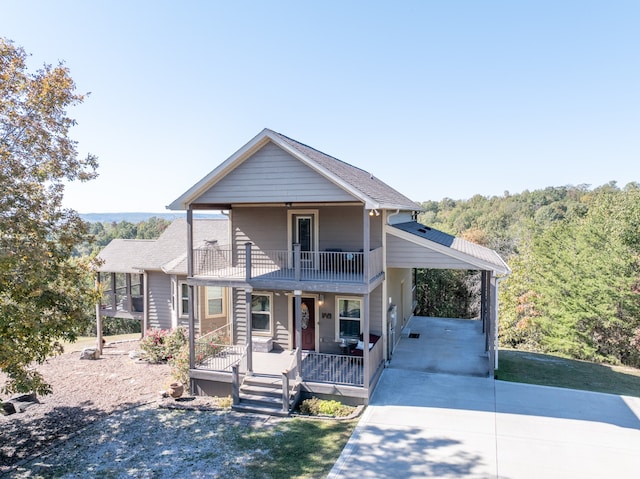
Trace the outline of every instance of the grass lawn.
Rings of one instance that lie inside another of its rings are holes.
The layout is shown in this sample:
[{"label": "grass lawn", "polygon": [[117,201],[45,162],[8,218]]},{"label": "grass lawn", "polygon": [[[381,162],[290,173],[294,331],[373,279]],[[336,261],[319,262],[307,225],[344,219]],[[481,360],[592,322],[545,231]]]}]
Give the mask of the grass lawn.
[{"label": "grass lawn", "polygon": [[621,366],[614,366],[564,358],[556,356],[523,351],[500,349],[499,354],[499,368],[496,372],[496,378],[501,380],[584,390],[640,397],[640,369]]}]

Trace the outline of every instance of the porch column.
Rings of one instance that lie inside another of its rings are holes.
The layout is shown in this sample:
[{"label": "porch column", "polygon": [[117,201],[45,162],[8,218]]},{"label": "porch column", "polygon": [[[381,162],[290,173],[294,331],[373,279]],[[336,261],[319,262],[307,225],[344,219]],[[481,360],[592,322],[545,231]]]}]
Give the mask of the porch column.
[{"label": "porch column", "polygon": [[193,277],[194,268],[193,267],[193,210],[190,204],[187,210],[187,270],[187,274],[188,278]]},{"label": "porch column", "polygon": [[252,354],[252,316],[251,312],[252,294],[252,288],[245,288],[246,316],[247,359],[247,375],[253,375]]},{"label": "porch column", "polygon": [[125,276],[125,286],[126,296],[127,300],[125,305],[124,305],[126,309],[129,313],[132,313],[133,307],[132,293],[131,282],[131,273],[126,273]]},{"label": "porch column", "polygon": [[363,296],[363,374],[364,388],[368,391],[370,384],[370,372],[371,368],[370,361],[369,340],[370,334],[370,320],[369,316],[370,306],[370,294],[368,293]]},{"label": "porch column", "polygon": [[[188,285],[188,313],[189,335],[189,369],[195,369],[195,309],[194,305],[195,293],[195,287],[192,285]],[[190,388],[190,392],[192,392],[191,387]]]},{"label": "porch column", "polygon": [[301,345],[302,341],[301,336],[301,319],[302,305],[301,290],[294,290],[295,304],[294,320],[295,332],[296,355],[297,373],[297,378],[299,381],[301,376],[302,360],[302,350]]},{"label": "porch column", "polygon": [[363,272],[363,283],[368,284],[370,279],[369,266],[370,242],[370,216],[368,210],[365,208],[363,208]]},{"label": "porch column", "polygon": [[[101,304],[101,297],[96,303],[96,310],[95,308],[96,316],[97,343],[96,346],[101,355],[102,353],[102,327]],[[99,271],[96,275],[95,286],[98,291],[100,291],[100,275]]]},{"label": "porch column", "polygon": [[148,279],[148,275],[147,271],[144,271],[143,276],[143,307],[142,330],[143,332],[147,330],[149,326],[149,294]]}]

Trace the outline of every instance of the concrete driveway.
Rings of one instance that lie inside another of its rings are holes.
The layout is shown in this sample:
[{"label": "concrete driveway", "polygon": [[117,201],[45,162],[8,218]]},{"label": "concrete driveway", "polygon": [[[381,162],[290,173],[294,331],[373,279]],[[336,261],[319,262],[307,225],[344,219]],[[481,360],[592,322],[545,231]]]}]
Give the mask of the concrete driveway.
[{"label": "concrete driveway", "polygon": [[384,371],[371,402],[328,478],[510,478],[514,479],[531,478],[635,478],[640,478],[640,399],[613,395],[498,381],[486,378],[423,372],[391,368]]}]

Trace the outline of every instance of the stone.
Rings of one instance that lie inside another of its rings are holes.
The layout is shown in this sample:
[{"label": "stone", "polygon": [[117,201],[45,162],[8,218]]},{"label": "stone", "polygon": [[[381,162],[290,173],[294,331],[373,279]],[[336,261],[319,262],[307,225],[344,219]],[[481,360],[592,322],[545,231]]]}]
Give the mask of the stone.
[{"label": "stone", "polygon": [[98,359],[100,357],[100,353],[98,349],[96,348],[84,348],[81,352],[80,359],[83,360],[83,359],[94,360]]},{"label": "stone", "polygon": [[3,402],[1,403],[1,407],[0,409],[3,415],[9,415],[14,414],[17,412],[15,407],[13,403],[9,402]]}]

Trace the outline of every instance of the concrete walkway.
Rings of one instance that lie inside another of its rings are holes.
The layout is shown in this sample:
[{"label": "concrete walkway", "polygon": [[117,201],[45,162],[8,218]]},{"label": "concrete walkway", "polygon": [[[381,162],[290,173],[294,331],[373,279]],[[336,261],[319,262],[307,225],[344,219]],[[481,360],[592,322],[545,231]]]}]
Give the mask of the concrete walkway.
[{"label": "concrete walkway", "polygon": [[[495,381],[490,378],[425,372],[414,360],[405,363],[407,368],[394,356],[395,367],[385,369],[371,401],[346,447],[328,477],[349,479],[376,478],[498,478],[509,479],[598,478],[640,478],[640,398],[635,398],[565,389]],[[403,338],[400,343],[412,340]]]}]

